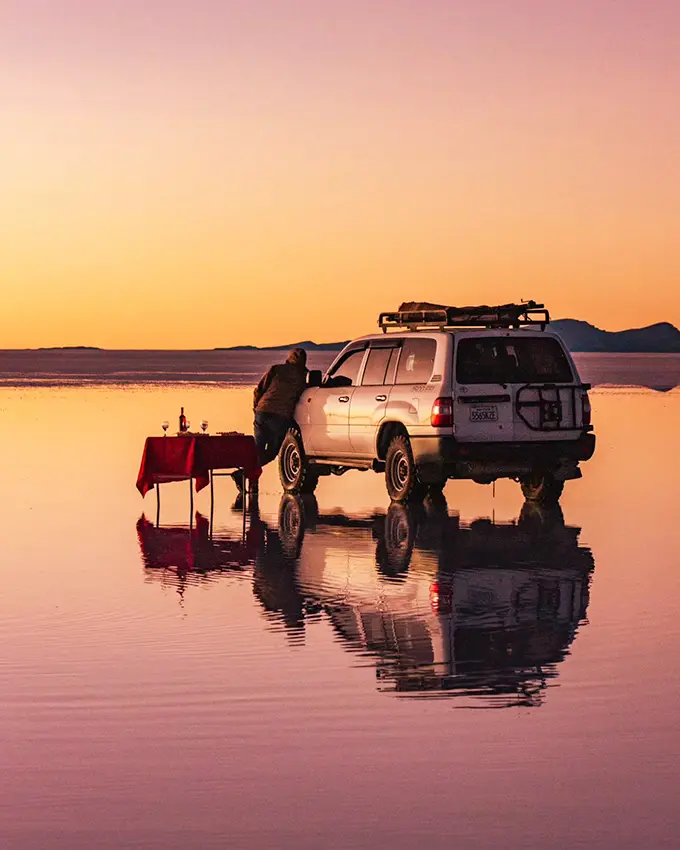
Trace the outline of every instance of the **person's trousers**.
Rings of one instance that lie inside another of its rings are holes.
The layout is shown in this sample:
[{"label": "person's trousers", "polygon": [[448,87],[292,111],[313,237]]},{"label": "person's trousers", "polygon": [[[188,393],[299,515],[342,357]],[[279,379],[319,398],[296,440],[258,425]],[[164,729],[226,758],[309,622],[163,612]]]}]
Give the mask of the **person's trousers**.
[{"label": "person's trousers", "polygon": [[265,413],[257,413],[254,420],[254,437],[260,463],[263,467],[276,458],[290,426],[290,420],[277,414]]}]

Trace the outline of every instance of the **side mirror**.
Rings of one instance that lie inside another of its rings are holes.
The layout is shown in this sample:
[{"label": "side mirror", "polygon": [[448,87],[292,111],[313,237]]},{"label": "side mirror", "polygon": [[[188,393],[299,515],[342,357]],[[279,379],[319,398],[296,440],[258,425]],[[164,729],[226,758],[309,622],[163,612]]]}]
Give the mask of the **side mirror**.
[{"label": "side mirror", "polygon": [[322,374],[321,370],[309,370],[307,377],[307,387],[320,387],[322,384]]},{"label": "side mirror", "polygon": [[329,387],[336,388],[348,387],[352,386],[352,380],[350,377],[343,375],[337,375],[339,376],[330,377],[327,383]]}]

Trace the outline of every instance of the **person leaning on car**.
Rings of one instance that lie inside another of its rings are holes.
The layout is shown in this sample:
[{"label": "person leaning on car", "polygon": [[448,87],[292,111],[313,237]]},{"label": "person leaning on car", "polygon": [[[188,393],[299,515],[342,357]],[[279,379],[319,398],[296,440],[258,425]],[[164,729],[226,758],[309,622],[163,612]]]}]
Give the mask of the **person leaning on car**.
[{"label": "person leaning on car", "polygon": [[[254,391],[254,436],[261,466],[268,464],[277,456],[290,425],[296,405],[306,385],[306,351],[301,348],[293,348],[289,354],[285,363],[273,365],[261,379]],[[235,480],[240,483],[235,475]]]}]

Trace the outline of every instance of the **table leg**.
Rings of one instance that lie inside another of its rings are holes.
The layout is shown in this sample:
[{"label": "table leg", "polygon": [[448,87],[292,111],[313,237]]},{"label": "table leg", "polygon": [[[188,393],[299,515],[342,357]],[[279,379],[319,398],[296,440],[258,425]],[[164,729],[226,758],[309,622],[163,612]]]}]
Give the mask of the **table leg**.
[{"label": "table leg", "polygon": [[156,523],[156,527],[159,527],[160,521],[160,485],[158,481],[155,482],[157,504]]},{"label": "table leg", "polygon": [[211,540],[213,535],[214,513],[214,479],[213,472],[211,469],[209,473],[210,477],[210,496],[211,500],[210,513],[210,519],[209,536]]},{"label": "table leg", "polygon": [[190,518],[192,524],[193,522],[193,485],[192,487],[193,479],[191,478],[189,479],[190,499]]}]

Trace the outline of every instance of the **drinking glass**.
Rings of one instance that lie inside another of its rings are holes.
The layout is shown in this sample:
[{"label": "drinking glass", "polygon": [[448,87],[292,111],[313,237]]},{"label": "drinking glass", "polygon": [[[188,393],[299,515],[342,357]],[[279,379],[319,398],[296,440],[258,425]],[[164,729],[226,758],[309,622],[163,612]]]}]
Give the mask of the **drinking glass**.
[{"label": "drinking glass", "polygon": [[201,423],[201,428],[204,434],[207,430],[208,426],[208,422],[207,420],[203,420]]},{"label": "drinking glass", "polygon": [[162,420],[162,427],[164,434],[164,436],[167,436],[166,432],[167,432],[169,426],[169,422],[168,420],[164,420],[163,422]]}]

